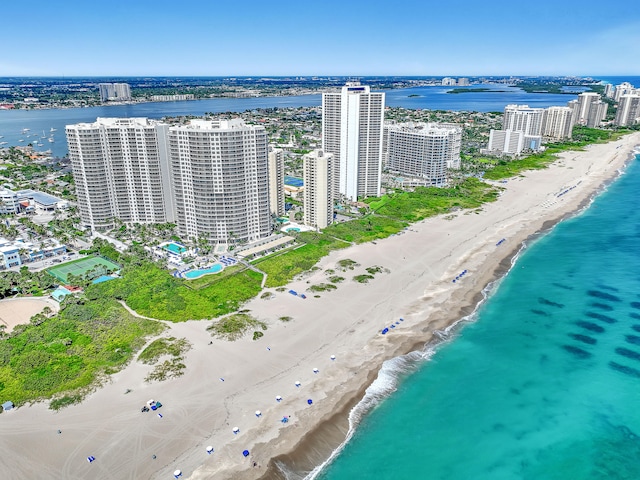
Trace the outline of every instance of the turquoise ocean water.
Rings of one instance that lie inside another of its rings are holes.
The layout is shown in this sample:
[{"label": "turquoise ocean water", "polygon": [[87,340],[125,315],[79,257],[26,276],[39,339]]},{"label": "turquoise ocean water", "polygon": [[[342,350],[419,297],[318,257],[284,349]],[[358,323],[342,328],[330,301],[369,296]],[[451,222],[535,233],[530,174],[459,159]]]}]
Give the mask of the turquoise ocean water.
[{"label": "turquoise ocean water", "polygon": [[[586,211],[557,225],[551,232],[534,241],[520,254],[516,263],[472,319],[459,328],[452,341],[439,347],[428,362],[416,353],[387,362],[365,401],[376,406],[361,419],[354,435],[334,461],[317,476],[324,480],[338,480],[354,478],[452,480],[640,479],[640,195],[640,155],[622,176],[594,201]],[[390,396],[384,393],[397,388]]]}]

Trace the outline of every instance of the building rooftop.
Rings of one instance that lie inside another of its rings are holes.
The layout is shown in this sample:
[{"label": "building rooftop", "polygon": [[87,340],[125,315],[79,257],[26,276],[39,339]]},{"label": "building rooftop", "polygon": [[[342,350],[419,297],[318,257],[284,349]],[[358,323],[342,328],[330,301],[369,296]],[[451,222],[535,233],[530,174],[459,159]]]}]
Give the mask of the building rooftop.
[{"label": "building rooftop", "polygon": [[25,198],[33,199],[35,202],[45,206],[56,206],[54,205],[63,200],[59,198],[54,196],[47,193],[34,191],[35,190],[21,190],[15,193],[20,198]]}]

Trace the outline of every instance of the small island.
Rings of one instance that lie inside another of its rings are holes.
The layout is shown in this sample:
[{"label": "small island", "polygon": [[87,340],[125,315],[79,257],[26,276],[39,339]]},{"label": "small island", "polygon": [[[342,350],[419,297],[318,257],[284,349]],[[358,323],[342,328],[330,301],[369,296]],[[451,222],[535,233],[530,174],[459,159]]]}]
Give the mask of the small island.
[{"label": "small island", "polygon": [[447,91],[446,93],[451,94],[471,93],[484,92],[493,92],[500,93],[500,92],[504,93],[506,91],[504,90],[493,90],[488,88],[480,87],[478,88],[458,88]]}]

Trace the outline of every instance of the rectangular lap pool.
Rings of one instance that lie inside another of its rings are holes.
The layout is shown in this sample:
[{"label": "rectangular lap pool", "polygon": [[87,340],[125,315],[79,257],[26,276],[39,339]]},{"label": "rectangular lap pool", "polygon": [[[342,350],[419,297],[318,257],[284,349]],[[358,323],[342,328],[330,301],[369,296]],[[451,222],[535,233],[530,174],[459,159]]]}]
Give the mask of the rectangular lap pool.
[{"label": "rectangular lap pool", "polygon": [[174,242],[172,242],[164,245],[162,245],[162,248],[170,252],[175,254],[179,254],[183,253],[187,251],[187,248],[181,245]]}]

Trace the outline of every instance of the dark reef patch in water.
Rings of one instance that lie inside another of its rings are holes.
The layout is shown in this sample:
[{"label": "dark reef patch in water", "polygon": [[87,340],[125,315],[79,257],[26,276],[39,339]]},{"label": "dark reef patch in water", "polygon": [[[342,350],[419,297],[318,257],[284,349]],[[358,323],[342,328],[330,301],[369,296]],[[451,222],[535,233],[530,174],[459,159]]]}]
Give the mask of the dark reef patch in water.
[{"label": "dark reef patch in water", "polygon": [[617,292],[620,290],[617,288],[601,284],[596,286],[601,289],[606,290]]},{"label": "dark reef patch in water", "polygon": [[613,369],[622,373],[638,378],[640,378],[640,370],[639,370],[623,365],[617,363],[612,361],[613,362],[609,362],[609,366]]},{"label": "dark reef patch in water", "polygon": [[545,316],[549,316],[551,315],[547,312],[537,309],[531,309],[530,311],[535,314],[538,315]]},{"label": "dark reef patch in water", "polygon": [[591,308],[592,307],[607,311],[612,311],[613,309],[613,307],[607,304],[595,302],[590,303]]},{"label": "dark reef patch in water", "polygon": [[629,313],[630,314],[628,315],[632,318],[640,320],[640,314],[633,312]]},{"label": "dark reef patch in water", "polygon": [[612,324],[617,322],[618,321],[613,318],[599,313],[593,312],[588,312],[587,311],[586,316],[602,321],[609,324]]},{"label": "dark reef patch in water", "polygon": [[604,300],[620,302],[621,300],[620,298],[614,295],[596,290],[588,290],[587,293],[588,295],[593,297],[602,299]]},{"label": "dark reef patch in water", "polygon": [[554,282],[552,285],[557,287],[560,288],[567,290],[574,290],[574,287],[569,286]]},{"label": "dark reef patch in water", "polygon": [[579,358],[584,359],[591,357],[591,353],[588,352],[580,348],[570,345],[562,345],[563,349]]},{"label": "dark reef patch in water", "polygon": [[640,345],[640,336],[630,335],[626,335],[625,338],[625,340],[629,343],[636,345]]},{"label": "dark reef patch in water", "polygon": [[593,345],[597,343],[596,339],[586,335],[580,334],[569,334],[569,336],[583,343]]},{"label": "dark reef patch in water", "polygon": [[631,326],[632,330],[633,330],[640,333],[640,325],[635,324]]},{"label": "dark reef patch in water", "polygon": [[589,331],[597,333],[601,333],[605,332],[605,330],[602,326],[595,324],[591,322],[583,321],[577,321],[576,324],[577,325]]},{"label": "dark reef patch in water", "polygon": [[615,352],[621,355],[634,360],[640,361],[640,353],[632,350],[627,349],[622,347],[615,348]]},{"label": "dark reef patch in water", "polygon": [[631,305],[633,308],[640,309],[640,302],[631,302]]},{"label": "dark reef patch in water", "polygon": [[546,299],[542,297],[538,297],[538,302],[541,304],[550,306],[558,308],[564,308],[564,304],[559,303]]}]

